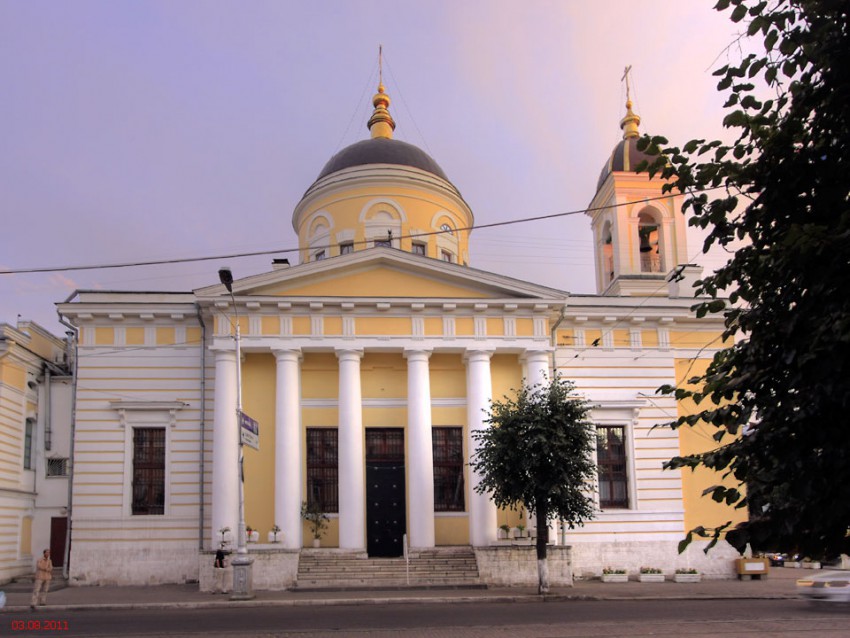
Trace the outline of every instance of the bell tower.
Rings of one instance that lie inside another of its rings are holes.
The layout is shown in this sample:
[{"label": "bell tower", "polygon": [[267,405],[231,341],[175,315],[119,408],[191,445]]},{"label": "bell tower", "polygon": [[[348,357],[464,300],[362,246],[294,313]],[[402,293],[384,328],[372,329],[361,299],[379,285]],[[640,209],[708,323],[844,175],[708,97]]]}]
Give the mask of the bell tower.
[{"label": "bell tower", "polygon": [[[700,267],[688,265],[685,216],[681,211],[682,195],[661,193],[665,181],[656,176],[650,179],[647,172],[636,173],[635,169],[642,161],[655,159],[637,149],[641,119],[633,110],[629,84],[629,66],[623,76],[626,83],[626,113],[620,123],[624,137],[615,147],[603,168],[598,181],[596,193],[588,207],[594,241],[594,259],[598,294],[616,296],[692,296],[692,284],[702,271]],[[674,272],[684,272],[686,280],[669,282]]]}]

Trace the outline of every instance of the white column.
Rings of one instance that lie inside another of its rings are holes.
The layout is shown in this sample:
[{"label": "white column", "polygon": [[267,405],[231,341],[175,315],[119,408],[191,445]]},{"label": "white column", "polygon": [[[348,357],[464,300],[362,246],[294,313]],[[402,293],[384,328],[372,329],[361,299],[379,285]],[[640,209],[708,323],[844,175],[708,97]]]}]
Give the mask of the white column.
[{"label": "white column", "polygon": [[429,360],[430,351],[413,350],[403,353],[407,359],[408,385],[408,464],[409,532],[410,546],[414,548],[433,548],[435,544],[433,453]]},{"label": "white column", "polygon": [[[525,375],[527,387],[540,389],[545,387],[548,384],[550,375],[549,368],[549,356],[547,351],[539,350],[526,350],[523,356],[523,360],[526,368]],[[526,507],[526,513],[527,519],[525,523],[528,530],[533,530],[537,528],[536,515],[534,511]],[[550,530],[550,540],[552,535]]]},{"label": "white column", "polygon": [[232,540],[236,541],[238,530],[238,493],[239,489],[238,468],[239,451],[238,447],[236,409],[236,353],[232,350],[220,350],[215,353],[214,415],[212,461],[212,513],[211,533],[212,547],[217,548],[221,538],[220,529],[229,526]]},{"label": "white column", "polygon": [[300,352],[296,350],[275,350],[276,364],[275,456],[274,507],[275,522],[281,529],[283,546],[288,549],[298,549],[302,547],[302,528],[300,512],[302,492],[302,445],[300,411],[300,373],[299,366]]},{"label": "white column", "polygon": [[547,351],[539,350],[532,351],[527,349],[523,357],[526,367],[526,383],[529,388],[538,385],[542,387],[548,384],[550,375],[549,370],[549,355]]},{"label": "white column", "polygon": [[365,550],[365,459],[360,368],[360,362],[363,352],[359,350],[337,350],[339,364],[339,546],[343,549]]},{"label": "white column", "polygon": [[[490,369],[490,358],[493,351],[468,351],[465,358],[467,365],[467,413],[469,437],[467,443],[470,459],[473,455],[477,444],[471,435],[490,426],[485,421],[490,408],[492,395],[492,385]],[[481,477],[476,473],[471,471],[471,482],[469,512],[470,541],[473,546],[486,546],[496,541],[497,523],[496,508],[488,493],[479,494],[474,490],[481,481]]]}]

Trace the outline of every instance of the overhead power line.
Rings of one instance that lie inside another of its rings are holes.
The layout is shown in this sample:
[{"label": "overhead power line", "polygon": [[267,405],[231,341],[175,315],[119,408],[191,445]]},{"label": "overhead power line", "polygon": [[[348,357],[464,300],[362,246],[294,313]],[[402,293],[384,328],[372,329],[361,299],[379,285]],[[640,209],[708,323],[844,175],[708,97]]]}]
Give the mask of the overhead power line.
[{"label": "overhead power line", "polygon": [[[21,268],[0,270],[0,275],[11,275],[125,268],[186,263],[213,261],[271,255],[297,253],[301,248],[295,247],[212,255],[208,256],[145,260],[126,262]],[[473,231],[557,218],[616,208],[621,206],[638,204],[670,198],[670,193],[659,196],[604,206],[528,217],[485,224],[479,224],[446,231],[419,232],[412,234],[395,237],[395,239],[414,239],[460,231]],[[330,248],[334,243],[323,246],[312,245],[310,249]],[[704,191],[714,190],[726,187],[718,186]],[[364,240],[358,244],[367,244]]]}]

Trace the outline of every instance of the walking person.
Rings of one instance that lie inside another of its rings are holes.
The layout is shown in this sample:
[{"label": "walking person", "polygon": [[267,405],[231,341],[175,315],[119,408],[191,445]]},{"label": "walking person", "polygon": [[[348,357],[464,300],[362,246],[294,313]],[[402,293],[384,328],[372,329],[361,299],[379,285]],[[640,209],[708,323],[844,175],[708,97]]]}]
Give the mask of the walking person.
[{"label": "walking person", "polygon": [[35,610],[36,605],[43,606],[46,604],[46,598],[52,578],[53,564],[50,555],[50,549],[44,549],[42,558],[37,561],[35,579],[31,600],[31,611]]}]

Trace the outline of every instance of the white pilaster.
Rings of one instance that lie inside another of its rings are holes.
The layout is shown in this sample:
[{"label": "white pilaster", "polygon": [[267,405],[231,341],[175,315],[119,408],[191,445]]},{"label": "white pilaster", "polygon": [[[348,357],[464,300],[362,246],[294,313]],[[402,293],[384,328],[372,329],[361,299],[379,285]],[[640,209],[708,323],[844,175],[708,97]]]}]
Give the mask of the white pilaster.
[{"label": "white pilaster", "polygon": [[423,350],[410,350],[403,354],[407,358],[408,386],[408,462],[409,532],[410,546],[416,548],[431,548],[435,547],[433,448],[429,367],[428,363],[430,352]]},{"label": "white pilaster", "polygon": [[237,396],[236,353],[232,350],[221,350],[215,352],[215,395],[213,433],[212,468],[212,500],[211,547],[216,548],[222,537],[219,530],[229,526],[231,538],[235,540],[238,532],[238,493],[239,489],[238,470],[239,446],[236,413]]},{"label": "white pilaster", "polygon": [[345,549],[365,550],[365,464],[364,433],[362,421],[362,403],[360,369],[360,361],[363,354],[362,350],[339,350],[336,352],[339,363],[339,548]]},{"label": "white pilaster", "polygon": [[299,365],[300,353],[296,350],[275,350],[276,366],[275,452],[274,511],[275,523],[281,527],[283,546],[288,549],[298,549],[302,547],[302,528],[300,512],[301,499],[302,459],[302,445],[300,413],[300,372]]},{"label": "white pilaster", "polygon": [[[472,433],[489,427],[485,420],[490,408],[492,396],[492,385],[490,367],[491,351],[467,351],[465,358],[467,366],[467,413],[469,437],[467,442],[470,458],[474,455],[477,445]],[[471,484],[469,509],[470,517],[469,524],[471,545],[476,546],[485,546],[495,542],[497,527],[496,507],[488,494],[479,494],[474,490],[481,481],[481,476],[471,470]]]}]

